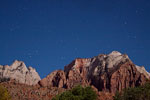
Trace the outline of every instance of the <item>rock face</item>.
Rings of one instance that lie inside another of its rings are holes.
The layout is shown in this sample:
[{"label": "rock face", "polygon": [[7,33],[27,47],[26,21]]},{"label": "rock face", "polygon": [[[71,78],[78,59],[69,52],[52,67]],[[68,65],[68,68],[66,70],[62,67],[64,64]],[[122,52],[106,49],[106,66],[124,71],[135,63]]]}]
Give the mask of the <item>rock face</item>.
[{"label": "rock face", "polygon": [[134,65],[127,55],[125,54],[121,54],[120,52],[114,51],[108,55],[102,54],[92,58],[81,59],[81,58],[76,59],[69,64],[70,65],[65,66],[64,71],[57,71],[53,72],[45,78],[39,82],[41,86],[53,86],[60,87],[71,88],[78,84],[85,85],[91,85],[95,87],[100,91],[115,93],[117,90],[120,91],[125,88],[130,87],[132,87],[144,84],[149,77],[150,75],[149,73],[145,74],[146,73],[145,70],[142,70]]},{"label": "rock face", "polygon": [[143,67],[145,66],[141,66],[141,67],[136,65],[137,70],[141,73],[145,75],[149,80],[150,76],[150,73],[146,71],[147,70]]},{"label": "rock face", "polygon": [[25,64],[23,63],[25,62],[15,60],[13,64],[10,66],[6,65],[4,66],[0,66],[0,79],[1,83],[3,81],[13,80],[12,79],[19,83],[21,83],[29,85],[34,85],[36,84],[41,80],[40,77],[34,68],[31,67],[27,68]]},{"label": "rock face", "polygon": [[[69,65],[65,66],[64,70],[57,70],[51,73],[45,78],[41,80],[36,70],[31,67],[27,68],[24,62],[16,60],[12,65],[0,66],[0,85],[2,85],[7,88],[12,98],[12,100],[41,100],[41,98],[44,100],[51,100],[53,96],[73,87],[80,84],[81,85],[85,86],[87,85],[91,85],[93,89],[97,92],[98,96],[98,100],[113,100],[113,96],[116,91],[120,91],[124,89],[125,88],[138,86],[143,84],[148,80],[150,79],[150,73],[147,72],[144,67],[141,67],[134,64],[133,63],[126,54],[121,54],[120,52],[114,51],[112,53],[108,54],[109,55],[103,54],[99,55],[92,58],[83,58],[85,59],[80,58],[73,60]],[[13,79],[12,81],[7,81],[10,80]],[[22,83],[24,84],[19,84]],[[29,86],[32,85],[34,86]]]},{"label": "rock face", "polygon": [[46,86],[53,87],[57,87],[61,88],[65,85],[63,84],[66,84],[66,77],[64,71],[58,70],[57,70],[53,72],[45,78],[40,81],[39,82],[40,85],[45,87]]}]

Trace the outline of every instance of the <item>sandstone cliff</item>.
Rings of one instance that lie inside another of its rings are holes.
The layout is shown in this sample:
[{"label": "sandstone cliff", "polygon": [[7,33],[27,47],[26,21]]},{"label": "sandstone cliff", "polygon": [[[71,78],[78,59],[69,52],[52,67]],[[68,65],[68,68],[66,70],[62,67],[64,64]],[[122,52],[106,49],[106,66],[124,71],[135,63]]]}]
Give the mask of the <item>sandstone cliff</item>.
[{"label": "sandstone cliff", "polygon": [[39,84],[44,87],[47,86],[47,87],[52,86],[61,88],[71,88],[78,84],[85,85],[91,85],[98,89],[98,91],[102,91],[114,93],[118,90],[119,91],[123,90],[124,88],[137,86],[141,85],[145,83],[147,79],[149,79],[150,74],[143,69],[143,67],[141,72],[141,68],[136,66],[129,58],[126,54],[121,54],[120,52],[114,51],[108,55],[102,54],[92,58],[88,58],[84,59],[80,58],[76,59],[69,64],[70,65],[65,66],[64,71],[57,70],[53,72],[45,78],[40,81]]},{"label": "sandstone cliff", "polygon": [[5,81],[14,80],[19,83],[21,83],[29,85],[34,85],[36,84],[41,80],[40,77],[34,68],[31,67],[27,68],[24,62],[15,60],[13,64],[9,66],[7,65],[4,66],[0,65],[0,80],[1,82]]},{"label": "sandstone cliff", "polygon": [[[76,85],[80,84],[84,86],[89,85],[91,85],[94,90],[97,91],[98,97],[101,100],[113,100],[113,96],[116,91],[120,91],[124,89],[125,88],[138,86],[143,84],[148,80],[150,79],[150,73],[147,72],[144,67],[141,67],[134,64],[133,63],[126,54],[121,54],[120,52],[114,51],[112,53],[105,55],[107,54],[101,54],[92,58],[80,58],[73,60],[70,64],[65,66],[64,70],[58,70],[54,71],[48,75],[48,76],[41,80],[36,70],[31,67],[27,68],[24,62],[16,60],[11,66],[5,65],[7,66],[0,66],[0,85],[2,85],[7,88],[10,93],[12,97],[12,100],[41,100],[41,98],[45,100],[51,100],[51,98],[57,94],[62,92],[75,86]],[[11,79],[15,79],[11,81],[6,81]],[[19,84],[22,83],[24,84]],[[32,85],[34,86],[29,86]]]}]

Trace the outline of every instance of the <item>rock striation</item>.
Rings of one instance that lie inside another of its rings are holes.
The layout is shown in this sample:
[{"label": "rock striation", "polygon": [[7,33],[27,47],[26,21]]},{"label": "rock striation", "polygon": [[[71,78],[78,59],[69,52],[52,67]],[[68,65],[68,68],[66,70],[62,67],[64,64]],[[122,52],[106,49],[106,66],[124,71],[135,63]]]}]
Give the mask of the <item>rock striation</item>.
[{"label": "rock striation", "polygon": [[29,85],[34,85],[38,83],[41,79],[40,77],[34,68],[31,67],[27,68],[24,62],[16,60],[15,60],[13,64],[9,66],[7,65],[3,65],[5,66],[0,65],[0,82],[12,80],[16,80],[14,81],[16,82]]},{"label": "rock striation", "polygon": [[48,86],[52,86],[62,88],[71,88],[75,86],[76,85],[80,84],[85,86],[88,85],[94,86],[99,91],[109,92],[114,93],[117,91],[120,91],[124,89],[124,88],[133,87],[141,85],[145,83],[147,79],[149,79],[150,74],[143,69],[143,68],[138,67],[134,64],[133,63],[126,54],[121,54],[121,53],[117,51],[114,51],[109,54],[101,54],[95,57],[91,58],[79,58],[72,61],[69,65],[65,66],[64,71],[60,70],[57,70],[53,72],[45,78],[40,81],[39,84],[44,87]]}]

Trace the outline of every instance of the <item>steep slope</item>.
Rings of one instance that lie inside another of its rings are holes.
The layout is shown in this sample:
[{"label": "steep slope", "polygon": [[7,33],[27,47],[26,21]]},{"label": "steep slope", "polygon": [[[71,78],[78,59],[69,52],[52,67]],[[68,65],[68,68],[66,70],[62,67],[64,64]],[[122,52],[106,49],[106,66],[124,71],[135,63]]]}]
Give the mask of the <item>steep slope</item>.
[{"label": "steep slope", "polygon": [[40,77],[34,68],[30,67],[28,69],[25,64],[23,63],[25,62],[15,60],[13,64],[9,66],[8,65],[2,66],[0,66],[0,82],[12,80],[15,80],[16,82],[25,84],[30,85],[34,85],[36,84],[41,80]]},{"label": "steep slope", "polygon": [[137,70],[141,73],[145,75],[149,80],[150,78],[150,73],[146,71],[147,70],[143,67],[145,66],[141,66],[141,67],[136,65]]},{"label": "steep slope", "polygon": [[[102,54],[92,58],[81,59],[81,58],[76,59],[69,64],[70,65],[65,66],[64,71],[56,71],[52,73],[45,78],[39,82],[40,85],[45,87],[46,86],[51,86],[60,87],[71,88],[78,84],[85,85],[91,85],[97,88],[99,90],[97,91],[102,91],[114,93],[118,90],[119,91],[120,91],[125,88],[130,87],[132,87],[144,84],[148,78],[147,75],[143,74],[143,72],[139,71],[136,66],[132,62],[126,54],[121,54],[120,52],[114,51],[108,55]],[[53,84],[51,83],[55,83],[55,85]]]},{"label": "steep slope", "polygon": [[40,81],[39,84],[44,87],[48,86],[49,87],[56,87],[60,88],[64,87],[64,84],[66,84],[66,79],[65,72],[61,70],[57,70],[53,72],[45,78]]}]

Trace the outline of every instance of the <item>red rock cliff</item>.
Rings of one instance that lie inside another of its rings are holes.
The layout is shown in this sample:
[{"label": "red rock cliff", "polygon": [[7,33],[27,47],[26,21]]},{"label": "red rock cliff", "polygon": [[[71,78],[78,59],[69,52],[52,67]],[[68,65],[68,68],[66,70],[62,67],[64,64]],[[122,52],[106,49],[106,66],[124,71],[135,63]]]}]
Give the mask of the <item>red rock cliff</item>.
[{"label": "red rock cliff", "polygon": [[80,59],[76,59],[69,64],[70,65],[65,66],[64,71],[60,71],[60,70],[52,72],[52,73],[45,78],[39,82],[40,85],[45,87],[46,86],[50,86],[67,88],[71,88],[78,84],[85,85],[91,85],[97,88],[99,92],[100,91],[104,91],[114,93],[118,90],[119,91],[120,91],[125,88],[130,87],[138,86],[144,84],[146,81],[148,77],[146,75],[149,75],[149,73],[145,75],[144,73],[142,70],[142,72],[138,70],[137,69],[136,65],[132,63],[132,62],[127,55],[119,53],[120,52],[114,51],[113,52],[107,55],[102,54],[92,58],[84,59],[78,58]]}]

